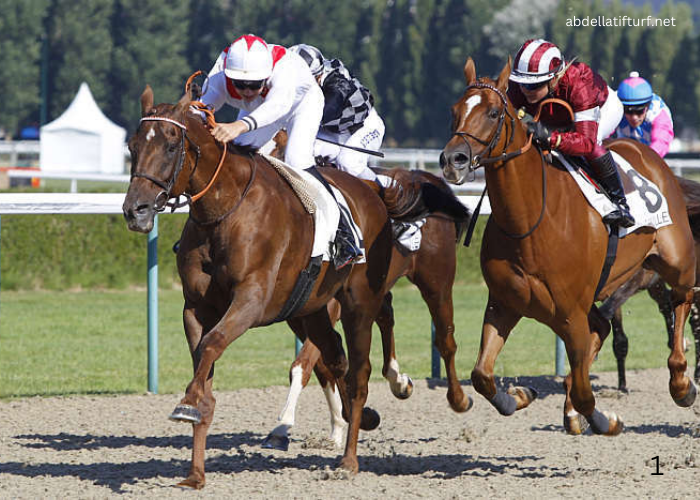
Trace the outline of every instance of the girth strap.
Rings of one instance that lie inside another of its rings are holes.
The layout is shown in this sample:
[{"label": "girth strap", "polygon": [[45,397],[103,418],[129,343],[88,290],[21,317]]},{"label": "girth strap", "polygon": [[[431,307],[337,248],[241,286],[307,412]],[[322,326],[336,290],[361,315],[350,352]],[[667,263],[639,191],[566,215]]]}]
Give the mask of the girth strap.
[{"label": "girth strap", "polygon": [[273,321],[273,323],[283,321],[291,317],[300,309],[304,306],[308,299],[318,277],[322,264],[322,254],[311,258],[307,268],[301,271],[292,291],[290,296],[278,315]]},{"label": "girth strap", "polygon": [[619,238],[619,226],[615,225],[610,227],[611,229],[608,240],[607,252],[600,278],[594,296],[594,301],[607,281],[613,264],[615,260]]}]

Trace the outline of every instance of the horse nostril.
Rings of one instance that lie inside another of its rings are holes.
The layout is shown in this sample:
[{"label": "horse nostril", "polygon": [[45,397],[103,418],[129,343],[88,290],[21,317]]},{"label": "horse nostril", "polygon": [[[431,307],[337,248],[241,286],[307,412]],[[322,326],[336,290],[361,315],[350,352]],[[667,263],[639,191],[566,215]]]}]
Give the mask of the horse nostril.
[{"label": "horse nostril", "polygon": [[444,168],[447,161],[444,152],[441,152],[440,156],[439,157],[439,164],[441,168]]},{"label": "horse nostril", "polygon": [[456,165],[460,165],[460,166],[468,163],[469,162],[469,158],[466,154],[459,152],[452,154],[450,159],[453,164]]}]

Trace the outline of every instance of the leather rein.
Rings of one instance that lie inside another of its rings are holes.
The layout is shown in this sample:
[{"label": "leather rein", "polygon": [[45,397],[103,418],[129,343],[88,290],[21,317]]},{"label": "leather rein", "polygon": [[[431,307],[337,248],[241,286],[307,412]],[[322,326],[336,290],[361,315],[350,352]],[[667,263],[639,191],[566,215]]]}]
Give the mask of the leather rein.
[{"label": "leather rein", "polygon": [[[222,169],[227,151],[227,144],[223,142],[223,149],[217,166],[211,178],[203,190],[193,196],[187,193],[173,195],[172,190],[183,169],[186,152],[186,141],[190,142],[194,148],[196,156],[195,164],[190,173],[190,180],[196,171],[201,153],[200,147],[187,135],[187,128],[185,124],[172,118],[160,116],[146,116],[141,118],[139,123],[147,121],[159,121],[169,123],[181,129],[180,155],[174,173],[167,182],[144,173],[138,172],[132,172],[131,179],[138,177],[144,178],[157,185],[163,190],[155,197],[153,209],[157,212],[163,212],[167,207],[171,207],[171,213],[178,208],[191,205],[203,197],[215,183]],[[190,213],[190,218],[199,225],[212,225],[220,222],[231,214],[238,208],[250,189],[256,175],[257,163],[253,156],[253,164],[251,168],[251,175],[245,188],[237,203],[223,214],[210,221],[199,221]],[[217,125],[213,112],[204,103],[197,101],[191,101],[190,106],[196,110],[205,113],[207,127],[212,128]],[[192,79],[202,72],[198,71],[189,77],[186,84],[186,92],[189,91]],[[181,202],[179,200],[180,196],[184,196],[185,200]]]},{"label": "leather rein", "polygon": [[[503,105],[503,109],[499,117],[499,121],[495,131],[488,142],[477,137],[467,132],[455,132],[451,135],[460,137],[466,144],[470,159],[468,168],[470,173],[481,167],[497,163],[504,163],[527,152],[531,148],[533,135],[529,135],[528,140],[524,146],[512,152],[506,151],[513,141],[515,128],[515,117],[509,113],[507,99],[503,92],[494,86],[486,83],[476,82],[467,87],[467,91],[472,88],[481,88],[493,91],[498,95]],[[531,235],[543,220],[546,206],[546,195],[547,189],[545,161],[543,151],[538,149],[541,161],[542,183],[542,198],[541,209],[538,219],[530,229],[520,234],[510,233],[502,228],[496,223],[497,227],[508,237],[514,239],[523,239]],[[495,156],[490,155],[500,140],[504,125],[506,115],[510,120],[510,134],[504,145],[501,153]],[[565,105],[573,117],[573,112],[567,102],[558,99],[550,98],[541,102],[533,121],[538,121],[544,104],[552,102]],[[486,147],[480,154],[473,155],[471,146],[467,137]],[[482,199],[486,192],[486,187],[482,195]]]}]

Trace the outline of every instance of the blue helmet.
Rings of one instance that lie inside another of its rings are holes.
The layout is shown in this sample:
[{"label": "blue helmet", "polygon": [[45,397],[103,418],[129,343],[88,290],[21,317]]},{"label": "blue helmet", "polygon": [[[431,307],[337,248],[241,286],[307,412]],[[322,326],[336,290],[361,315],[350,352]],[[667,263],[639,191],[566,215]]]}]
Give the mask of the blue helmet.
[{"label": "blue helmet", "polygon": [[631,72],[629,78],[625,79],[620,85],[617,91],[618,97],[624,106],[640,106],[649,103],[652,99],[653,95],[652,88],[648,81],[640,77],[638,72]]}]

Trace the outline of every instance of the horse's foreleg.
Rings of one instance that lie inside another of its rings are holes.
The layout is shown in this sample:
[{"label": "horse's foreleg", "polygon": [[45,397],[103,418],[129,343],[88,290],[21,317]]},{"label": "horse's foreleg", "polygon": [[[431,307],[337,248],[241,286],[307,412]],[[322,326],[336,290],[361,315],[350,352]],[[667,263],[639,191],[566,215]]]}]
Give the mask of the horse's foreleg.
[{"label": "horse's foreleg", "polygon": [[670,393],[674,401],[678,406],[685,407],[691,406],[694,402],[697,394],[697,388],[693,380],[685,375],[685,371],[687,367],[687,361],[685,357],[683,344],[684,326],[691,306],[691,302],[693,298],[693,291],[686,292],[685,300],[677,300],[674,309],[674,332],[673,347],[670,355],[668,359],[668,366],[670,374],[669,387]]},{"label": "horse's foreleg", "polygon": [[382,342],[383,358],[383,366],[382,373],[385,378],[389,382],[390,388],[394,396],[400,399],[406,399],[411,396],[413,389],[413,382],[409,376],[400,372],[400,368],[395,353],[394,328],[394,314],[392,304],[392,295],[390,291],[384,297],[378,316],[375,320],[380,330]]},{"label": "horse's foreleg", "polygon": [[448,384],[447,399],[452,409],[457,412],[466,412],[473,406],[473,400],[463,392],[455,367],[455,358],[457,347],[454,337],[455,328],[453,318],[452,286],[438,291],[431,291],[427,281],[416,280],[424,300],[428,306],[435,329],[435,344],[444,362]]},{"label": "horse's foreleg", "polygon": [[474,388],[483,396],[503,415],[512,415],[516,410],[524,408],[536,398],[537,393],[533,389],[522,387],[513,388],[504,393],[498,390],[493,376],[495,361],[510,333],[522,316],[496,301],[490,294],[484,317],[480,349],[475,367],[472,372],[471,377]]},{"label": "horse's foreleg", "polygon": [[621,308],[617,308],[614,312],[612,319],[610,321],[613,333],[613,339],[612,343],[613,347],[613,351],[617,362],[618,380],[618,390],[625,392],[627,392],[626,383],[625,363],[628,352],[628,338],[625,333],[623,328],[622,319]]},{"label": "horse's foreleg", "polygon": [[[190,470],[187,478],[178,485],[198,489],[204,488],[205,483],[205,476],[204,463],[207,433],[212,421],[215,407],[215,400],[212,392],[213,370],[205,383],[204,393],[199,406],[199,423],[193,422],[193,441]],[[198,347],[201,341],[203,326],[196,317],[195,309],[186,304],[183,314],[183,320],[186,334],[191,353],[194,370],[198,367],[200,359]],[[177,406],[170,418],[176,420],[190,421],[190,408]]]},{"label": "horse's foreleg", "polygon": [[[570,361],[571,371],[564,381],[566,396],[564,406],[564,426],[567,432],[574,435],[583,433],[589,424],[597,434],[616,435],[622,431],[624,425],[621,419],[613,413],[608,414],[602,413],[595,409],[595,400],[590,383],[589,371],[610,331],[610,324],[597,307],[593,305],[589,313],[585,331],[591,332],[584,337],[575,337],[570,333],[578,330],[574,328],[583,328],[574,321],[570,322],[571,328],[566,336],[569,340],[567,344],[567,352]],[[572,358],[576,359],[576,363],[571,362]]]},{"label": "horse's foreleg", "polygon": [[[313,367],[320,358],[320,352],[307,338],[290,368],[290,386],[286,402],[277,420],[278,424],[263,441],[262,447],[287,451],[289,446],[289,431],[295,424],[295,412],[299,397],[303,389],[308,383]],[[306,335],[298,319],[292,319],[287,322],[299,339],[303,339]]]},{"label": "horse's foreleg", "polygon": [[194,376],[187,387],[185,395],[171,416],[171,419],[191,423],[200,423],[202,416],[201,411],[198,407],[205,393],[205,386],[207,379],[213,376],[213,369],[214,363],[221,356],[228,345],[248,330],[262,314],[263,301],[260,295],[261,287],[252,279],[237,286],[235,297],[221,319],[202,337],[196,350],[197,359]]}]

